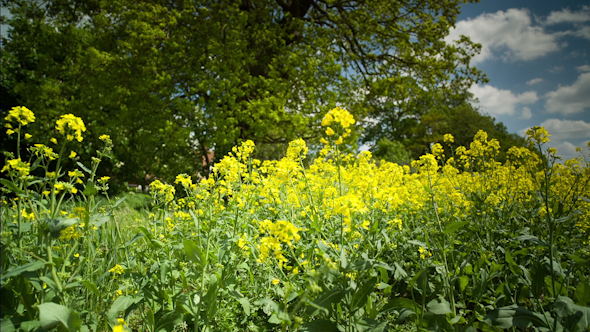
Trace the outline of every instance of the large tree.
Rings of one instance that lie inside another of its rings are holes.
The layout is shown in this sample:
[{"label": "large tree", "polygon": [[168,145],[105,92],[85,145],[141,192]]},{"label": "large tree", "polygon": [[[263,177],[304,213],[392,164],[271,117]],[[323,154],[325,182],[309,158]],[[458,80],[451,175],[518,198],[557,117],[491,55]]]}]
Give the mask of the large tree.
[{"label": "large tree", "polygon": [[208,149],[214,148],[216,157],[220,157],[241,140],[252,139],[259,145],[273,146],[301,137],[314,142],[320,137],[322,117],[328,109],[338,104],[345,106],[359,119],[380,119],[386,103],[404,104],[413,99],[423,100],[434,91],[461,90],[485,77],[468,63],[479,47],[466,39],[451,45],[444,41],[465,0],[352,1],[338,0],[209,0],[158,1],[104,0],[3,1],[13,14],[2,60],[3,85],[19,102],[36,112],[40,119],[39,133],[45,132],[59,113],[74,113],[88,121],[88,140],[92,142],[102,133],[110,133],[115,142],[116,166],[120,179],[141,182],[147,174],[166,177],[182,171],[192,173],[201,163]]}]

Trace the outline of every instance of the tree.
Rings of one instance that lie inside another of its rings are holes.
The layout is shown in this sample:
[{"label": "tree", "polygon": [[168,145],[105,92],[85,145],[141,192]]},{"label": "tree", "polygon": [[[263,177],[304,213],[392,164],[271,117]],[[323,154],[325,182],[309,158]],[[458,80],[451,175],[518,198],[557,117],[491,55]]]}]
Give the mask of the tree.
[{"label": "tree", "polygon": [[[430,152],[431,145],[438,142],[442,144],[444,134],[451,133],[454,137],[454,146],[464,146],[468,148],[478,130],[487,131],[489,139],[497,139],[500,143],[501,149],[498,157],[499,161],[505,161],[507,150],[513,146],[524,146],[524,138],[508,132],[504,124],[500,122],[496,123],[495,118],[482,113],[475,106],[472,94],[466,92],[456,93],[443,93],[437,91],[430,94],[423,94],[418,98],[412,99],[403,104],[382,104],[381,108],[373,112],[377,119],[370,123],[367,129],[368,134],[364,138],[364,142],[373,146],[372,150],[380,150],[382,154],[386,154],[386,146],[380,141],[389,142],[400,142],[413,159]],[[452,155],[447,150],[447,156]],[[393,150],[400,150],[399,146]]]},{"label": "tree", "polygon": [[5,43],[2,71],[6,87],[48,124],[60,114],[72,112],[88,121],[88,140],[92,142],[101,134],[110,133],[114,140],[118,163],[111,165],[121,180],[142,182],[147,174],[169,178],[178,172],[194,173],[209,149],[213,148],[218,159],[241,140],[252,139],[258,145],[277,146],[300,136],[312,143],[319,141],[322,115],[337,104],[343,105],[359,119],[377,116],[375,112],[383,98],[400,105],[435,90],[445,91],[450,86],[462,88],[484,80],[484,76],[469,64],[469,60],[480,48],[466,38],[454,45],[445,43],[444,38],[456,20],[463,0],[357,1],[333,0],[216,0],[162,0],[142,1],[120,0],[67,0],[39,1],[4,1],[13,14],[9,36]]}]

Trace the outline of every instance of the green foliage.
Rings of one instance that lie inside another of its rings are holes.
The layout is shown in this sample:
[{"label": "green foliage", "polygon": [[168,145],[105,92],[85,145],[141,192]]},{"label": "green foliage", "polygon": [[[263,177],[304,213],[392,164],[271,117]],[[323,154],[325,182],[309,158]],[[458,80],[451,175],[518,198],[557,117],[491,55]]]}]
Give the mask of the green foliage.
[{"label": "green foliage", "polygon": [[[108,175],[119,181],[147,185],[148,176],[171,180],[178,173],[196,174],[201,171],[203,155],[214,148],[217,161],[239,142],[249,139],[263,147],[264,160],[276,156],[275,150],[299,136],[316,145],[321,133],[320,121],[327,110],[339,103],[347,105],[358,118],[374,113],[374,104],[384,98],[393,103],[422,98],[426,91],[447,91],[449,86],[466,86],[483,79],[482,73],[469,66],[469,60],[480,48],[466,39],[456,46],[442,41],[455,21],[463,0],[393,2],[384,0],[355,3],[319,0],[272,1],[201,0],[181,1],[28,1],[6,1],[12,15],[8,37],[3,42],[3,88],[20,104],[37,110],[39,117],[33,135],[46,143],[51,124],[61,114],[72,113],[87,120],[88,128],[87,141],[96,144],[99,135],[109,132],[115,144],[115,160],[101,164],[98,175]],[[410,104],[402,108],[411,115],[417,112]],[[204,171],[213,163],[208,161]]]},{"label": "green foliage", "polygon": [[[403,147],[410,153],[412,160],[426,153],[430,153],[432,143],[443,143],[443,135],[452,134],[456,140],[454,146],[468,146],[475,135],[480,130],[485,131],[490,137],[499,141],[501,149],[497,160],[506,162],[507,151],[513,146],[522,147],[526,144],[523,138],[515,134],[510,134],[503,123],[497,123],[493,117],[483,114],[472,105],[471,94],[461,91],[451,91],[437,90],[428,94],[422,95],[400,104],[396,101],[377,104],[373,103],[371,117],[375,120],[367,123],[366,135],[362,138],[364,143],[373,144],[371,151],[382,154],[384,142],[391,141],[403,143]],[[446,146],[446,156],[453,155]],[[404,159],[393,159],[397,162],[404,162]]]},{"label": "green foliage", "polygon": [[409,152],[407,152],[403,144],[397,141],[391,141],[386,138],[382,138],[378,140],[376,145],[370,150],[376,160],[384,160],[390,162],[407,165],[411,162],[411,156]]}]

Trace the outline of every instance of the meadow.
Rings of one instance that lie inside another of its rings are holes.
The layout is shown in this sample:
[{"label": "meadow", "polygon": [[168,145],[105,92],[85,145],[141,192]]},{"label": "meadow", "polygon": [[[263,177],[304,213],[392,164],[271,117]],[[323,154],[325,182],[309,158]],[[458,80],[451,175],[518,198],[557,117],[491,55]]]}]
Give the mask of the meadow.
[{"label": "meadow", "polygon": [[[157,180],[150,184],[148,197],[139,193],[115,198],[108,197],[109,178],[95,176],[99,163],[111,156],[112,142],[108,135],[101,136],[104,145],[97,150],[91,164],[64,170],[64,159],[76,160],[78,153],[71,150],[72,141],[83,142],[84,121],[68,113],[57,120],[52,146],[33,143],[35,138],[26,133],[26,126],[36,120],[33,111],[17,106],[7,115],[7,133],[18,137],[18,150],[7,154],[2,173],[1,240],[1,331],[352,331],[590,331],[590,167],[586,151],[580,149],[580,158],[560,161],[556,150],[544,147],[550,136],[544,128],[531,128],[527,133],[528,148],[511,147],[506,163],[496,162],[500,144],[480,130],[469,147],[454,146],[452,134],[432,147],[432,152],[406,166],[374,160],[369,152],[346,153],[342,143],[356,121],[345,109],[335,108],[324,117],[324,147],[312,161],[305,140],[291,141],[285,158],[263,162],[251,157],[256,145],[246,140],[216,164],[208,178],[197,180],[181,173],[170,185]],[[27,146],[30,158],[19,155],[22,147]]]}]

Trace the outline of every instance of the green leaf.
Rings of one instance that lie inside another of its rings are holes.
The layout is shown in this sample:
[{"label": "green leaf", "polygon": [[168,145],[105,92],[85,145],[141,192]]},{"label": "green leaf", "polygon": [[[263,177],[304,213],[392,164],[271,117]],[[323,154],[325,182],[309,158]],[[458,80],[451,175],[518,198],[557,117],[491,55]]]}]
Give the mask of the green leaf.
[{"label": "green leaf", "polygon": [[89,290],[93,293],[99,298],[101,298],[101,295],[95,284],[89,281],[85,280],[81,282],[86,286],[86,288]]},{"label": "green leaf", "polygon": [[119,199],[113,204],[113,208],[117,207],[118,206],[127,199],[128,196],[125,196]]},{"label": "green leaf", "polygon": [[281,324],[282,322],[281,318],[280,320],[276,313],[273,313],[268,320],[269,323],[274,324]]},{"label": "green leaf", "polygon": [[531,291],[534,297],[538,298],[544,293],[545,279],[547,272],[543,264],[537,261],[533,264],[531,273],[532,277],[531,287]]},{"label": "green leaf", "polygon": [[535,236],[529,235],[523,235],[516,237],[515,240],[520,241],[529,241],[541,246],[546,247],[550,246],[549,245],[549,244]]},{"label": "green leaf", "polygon": [[210,319],[214,318],[217,308],[217,295],[219,288],[218,278],[215,274],[209,275],[209,287],[206,295],[204,300],[206,301],[207,307],[207,315]]},{"label": "green leaf", "polygon": [[95,214],[97,215],[93,215],[92,221],[90,222],[92,226],[99,227],[100,227],[104,224],[110,221],[110,215],[105,215]]},{"label": "green leaf", "polygon": [[66,307],[55,303],[45,303],[38,305],[39,313],[39,318],[42,329],[50,329],[54,327],[61,326],[70,332],[78,331],[81,326],[81,321],[79,315],[72,309]]},{"label": "green leaf", "polygon": [[274,300],[267,298],[263,298],[265,299],[258,300],[254,302],[255,305],[266,308],[271,309],[272,312],[279,312],[280,310],[279,306]]},{"label": "green leaf", "polygon": [[339,303],[342,299],[348,292],[348,290],[337,289],[333,289],[323,293],[317,298],[312,302],[308,302],[309,306],[306,312],[312,317],[322,312],[328,315],[332,308],[332,304]]},{"label": "green leaf", "polygon": [[340,262],[341,268],[345,270],[346,269],[348,265],[348,261],[347,260],[345,251],[344,246],[341,246],[340,257]]},{"label": "green leaf", "polygon": [[447,224],[444,231],[442,232],[445,234],[451,234],[462,228],[467,225],[472,221],[469,220],[465,220],[467,221],[458,222],[454,222]]},{"label": "green leaf", "polygon": [[32,262],[9,269],[5,274],[1,276],[2,283],[3,281],[7,279],[14,276],[17,276],[25,272],[29,272],[36,271],[44,267],[45,263],[37,260],[37,261]]},{"label": "green leaf", "polygon": [[387,331],[388,326],[388,322],[384,321],[380,322],[374,319],[369,318],[365,318],[356,322],[355,325],[356,329],[360,332],[380,332]]},{"label": "green leaf", "polygon": [[77,162],[77,165],[83,170],[87,173],[90,174],[92,173],[90,169],[88,169],[85,165],[80,162]]},{"label": "green leaf", "polygon": [[534,313],[526,309],[515,304],[499,308],[498,308],[488,313],[484,318],[484,322],[489,325],[498,327],[502,329],[508,329],[513,327],[517,327],[523,329],[527,327],[531,324],[534,326],[547,328],[549,327],[546,323],[546,319],[542,316],[540,314]]},{"label": "green leaf", "polygon": [[85,187],[85,188],[83,192],[84,195],[89,196],[94,196],[98,194],[98,191],[95,186],[93,181],[89,179],[88,180]]},{"label": "green leaf", "polygon": [[242,297],[237,299],[238,301],[242,306],[245,314],[248,316],[250,315],[250,303],[247,297]]},{"label": "green leaf", "polygon": [[[36,320],[32,321],[25,321],[21,323],[20,328],[22,330],[26,332],[38,329],[41,325],[41,322]],[[2,329],[2,332],[4,332],[4,329]]]},{"label": "green leaf", "polygon": [[370,279],[363,283],[363,285],[357,289],[357,290],[354,294],[351,302],[351,306],[353,311],[356,309],[363,307],[370,293],[372,293],[375,287],[375,283],[377,282],[377,277],[371,277]]},{"label": "green leaf", "polygon": [[12,321],[14,320],[18,320],[15,318],[5,317],[1,319],[0,326],[0,330],[3,332],[11,332],[16,331],[17,326],[19,326],[19,323],[15,322]]},{"label": "green leaf", "polygon": [[201,268],[204,260],[203,254],[201,250],[194,241],[185,238],[184,240],[183,238],[183,243],[185,252],[188,258],[200,268]]},{"label": "green leaf", "polygon": [[510,269],[514,274],[519,275],[520,275],[520,269],[514,260],[511,255],[507,250],[505,253],[506,262],[508,263]]},{"label": "green leaf", "polygon": [[110,309],[107,315],[108,321],[115,326],[117,317],[121,311],[125,311],[132,305],[139,302],[142,298],[135,298],[131,296],[120,296],[115,300]]},{"label": "green leaf", "polygon": [[158,332],[162,331],[163,332],[172,331],[175,325],[180,324],[183,320],[183,313],[179,310],[181,310],[181,305],[177,305],[176,310],[168,312],[161,316],[155,323],[156,326],[155,331]]},{"label": "green leaf", "polygon": [[431,301],[427,304],[427,309],[428,307],[429,311],[437,315],[444,315],[452,312],[449,302],[443,298],[438,298],[440,299],[435,299]]},{"label": "green leaf", "polygon": [[301,326],[300,331],[313,332],[339,332],[338,327],[336,323],[329,320],[323,319],[319,319],[306,323]]},{"label": "green leaf", "polygon": [[574,299],[576,300],[577,304],[584,306],[588,305],[589,302],[590,304],[590,284],[588,280],[583,280],[585,281],[580,282],[576,288],[574,292]]},{"label": "green leaf", "polygon": [[402,308],[406,308],[410,309],[415,312],[420,313],[421,311],[421,305],[420,305],[411,299],[401,297],[397,297],[390,300],[389,301],[381,310],[381,312],[386,312],[392,310],[397,310]]},{"label": "green leaf", "polygon": [[558,316],[566,319],[561,321],[565,323],[564,327],[566,331],[587,331],[590,327],[590,307],[574,304],[570,298],[563,296],[558,296],[555,302],[553,310],[557,313]]},{"label": "green leaf", "polygon": [[469,282],[469,277],[465,275],[458,277],[458,279],[459,287],[461,292],[464,292]]},{"label": "green leaf", "polygon": [[3,184],[5,188],[7,188],[16,194],[21,194],[25,192],[22,190],[15,184],[11,181],[7,179],[2,178],[1,180],[0,178],[0,183],[2,183]]}]

